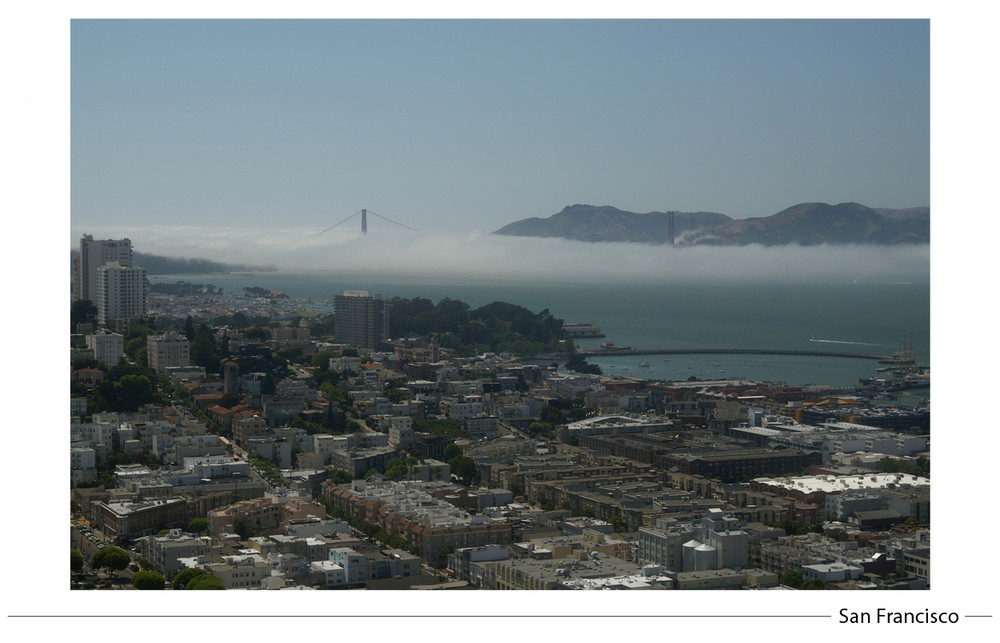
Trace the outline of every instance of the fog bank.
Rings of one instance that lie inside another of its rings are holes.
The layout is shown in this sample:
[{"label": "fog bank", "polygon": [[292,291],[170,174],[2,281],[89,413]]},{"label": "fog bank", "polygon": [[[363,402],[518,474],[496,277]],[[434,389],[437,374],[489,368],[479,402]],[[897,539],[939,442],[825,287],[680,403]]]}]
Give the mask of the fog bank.
[{"label": "fog bank", "polygon": [[618,282],[776,281],[781,282],[824,281],[925,281],[929,280],[930,246],[804,246],[676,247],[623,243],[587,243],[559,239],[512,237],[483,233],[461,234],[434,234],[400,231],[363,234],[357,231],[333,231],[318,235],[315,230],[160,226],[124,227],[72,230],[72,247],[78,248],[81,235],[90,234],[97,239],[130,238],[136,252],[172,257],[207,259],[218,262],[262,266],[273,265],[287,271],[345,272],[476,279],[481,277],[561,281]]}]

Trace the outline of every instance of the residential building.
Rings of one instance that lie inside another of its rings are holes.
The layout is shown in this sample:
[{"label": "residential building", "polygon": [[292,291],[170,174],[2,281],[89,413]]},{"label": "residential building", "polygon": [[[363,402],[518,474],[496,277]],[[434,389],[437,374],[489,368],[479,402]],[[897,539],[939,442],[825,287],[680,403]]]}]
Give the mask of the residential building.
[{"label": "residential building", "polygon": [[206,537],[194,537],[186,534],[179,529],[174,529],[164,536],[149,535],[141,541],[142,555],[147,559],[169,580],[181,569],[180,559],[207,555],[210,550],[210,539]]},{"label": "residential building", "polygon": [[685,572],[677,573],[675,581],[675,589],[686,590],[707,589],[711,590],[726,589],[737,589],[755,587],[774,587],[778,585],[778,574],[760,569],[736,569],[724,568],[720,569]]},{"label": "residential building", "polygon": [[188,522],[187,501],[181,497],[168,497],[141,501],[121,500],[98,501],[93,504],[92,514],[95,530],[103,534],[109,541],[125,545],[129,540],[156,533],[164,528],[180,527]]},{"label": "residential building", "polygon": [[559,558],[512,558],[495,562],[496,588],[503,590],[546,590],[559,589],[562,583],[576,579],[591,579],[612,578],[641,574],[640,566],[594,551],[581,550],[574,551],[570,556]]},{"label": "residential building", "polygon": [[147,358],[149,366],[159,374],[166,375],[168,367],[183,367],[190,366],[190,341],[184,336],[172,331],[169,331],[161,335],[151,335],[147,337]]},{"label": "residential building", "polygon": [[264,580],[272,576],[272,567],[260,555],[252,554],[253,555],[227,557],[227,562],[221,564],[211,563],[205,565],[206,571],[219,578],[227,589],[260,589]]},{"label": "residential building", "polygon": [[98,311],[98,323],[102,326],[108,326],[116,322],[126,322],[131,319],[146,315],[147,309],[148,288],[145,268],[123,266],[115,261],[97,268],[96,306]]},{"label": "residential building", "polygon": [[358,347],[373,349],[377,348],[389,338],[389,302],[378,293],[371,295],[366,291],[347,290],[343,295],[336,296],[334,302],[336,317],[335,335],[338,342]]},{"label": "residential building", "polygon": [[86,336],[87,347],[94,351],[94,358],[99,361],[108,366],[114,366],[118,364],[124,353],[124,338],[121,334],[115,333],[100,333]]},{"label": "residential building", "polygon": [[132,267],[132,247],[129,239],[113,240],[94,240],[91,235],[86,234],[81,238],[80,245],[79,270],[76,271],[80,282],[75,285],[75,299],[89,300],[98,306],[98,269],[109,263],[116,263],[125,267]]},{"label": "residential building", "polygon": [[211,535],[216,537],[225,531],[232,533],[238,523],[244,525],[249,529],[257,531],[277,528],[290,521],[305,519],[317,513],[317,509],[308,502],[297,499],[281,500],[269,497],[264,497],[237,503],[221,509],[209,511],[207,516]]},{"label": "residential building", "polygon": [[353,549],[344,547],[345,548],[335,548],[329,551],[329,561],[339,566],[343,569],[346,582],[363,582],[367,580],[368,564],[366,558]]}]

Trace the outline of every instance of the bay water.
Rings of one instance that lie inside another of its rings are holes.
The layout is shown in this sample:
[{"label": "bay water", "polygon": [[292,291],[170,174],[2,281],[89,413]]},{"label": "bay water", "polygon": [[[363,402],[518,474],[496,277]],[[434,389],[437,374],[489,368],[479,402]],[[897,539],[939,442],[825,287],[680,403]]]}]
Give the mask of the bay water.
[{"label": "bay water", "polygon": [[[150,277],[151,283],[185,281],[214,285],[236,295],[245,287],[255,286],[282,292],[294,298],[328,301],[345,290],[367,290],[391,298],[426,298],[436,303],[445,298],[461,300],[474,308],[496,301],[506,301],[539,313],[545,309],[566,322],[589,322],[599,326],[606,337],[576,340],[581,347],[591,349],[607,341],[637,349],[734,349],[824,351],[890,355],[900,348],[901,337],[908,332],[919,365],[930,366],[930,286],[927,282],[761,283],[582,283],[498,278],[480,279],[332,273],[281,272]],[[601,356],[589,359],[610,375],[669,380],[741,378],[800,385],[850,386],[884,366],[871,359],[801,355],[700,354],[694,355]]]}]

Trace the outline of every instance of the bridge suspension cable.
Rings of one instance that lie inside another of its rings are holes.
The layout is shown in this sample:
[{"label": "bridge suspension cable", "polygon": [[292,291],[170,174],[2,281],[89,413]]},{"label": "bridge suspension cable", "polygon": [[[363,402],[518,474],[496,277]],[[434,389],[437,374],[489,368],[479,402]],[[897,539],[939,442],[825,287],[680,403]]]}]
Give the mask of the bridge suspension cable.
[{"label": "bridge suspension cable", "polygon": [[[344,219],[329,227],[317,233],[317,236],[323,234],[336,227],[350,220],[359,214],[371,214],[381,219],[400,227],[417,232],[423,232],[419,230],[393,220],[367,209],[363,209],[355,212]],[[363,215],[362,220],[362,232],[367,232],[366,220]]]},{"label": "bridge suspension cable", "polygon": [[359,210],[344,219],[318,233],[317,232],[317,236],[326,232],[344,223],[354,217],[362,211]]},{"label": "bridge suspension cable", "polygon": [[368,209],[368,213],[369,213],[379,218],[396,225],[413,231],[420,232],[421,231],[383,216]]}]

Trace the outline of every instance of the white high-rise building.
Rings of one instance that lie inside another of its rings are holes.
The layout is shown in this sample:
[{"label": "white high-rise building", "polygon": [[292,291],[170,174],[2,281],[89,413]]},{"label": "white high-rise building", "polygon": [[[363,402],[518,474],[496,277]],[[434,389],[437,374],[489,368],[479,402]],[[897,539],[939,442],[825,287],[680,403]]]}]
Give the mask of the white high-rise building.
[{"label": "white high-rise building", "polygon": [[132,267],[132,248],[130,239],[112,240],[94,240],[91,235],[85,235],[81,238],[80,249],[79,266],[75,276],[79,279],[76,289],[77,299],[87,299],[98,305],[97,293],[98,287],[98,269],[109,263],[116,263],[124,267]]},{"label": "white high-rise building", "polygon": [[96,305],[98,310],[98,323],[104,327],[118,321],[146,315],[148,294],[145,268],[125,267],[116,262],[112,262],[97,269]]}]

